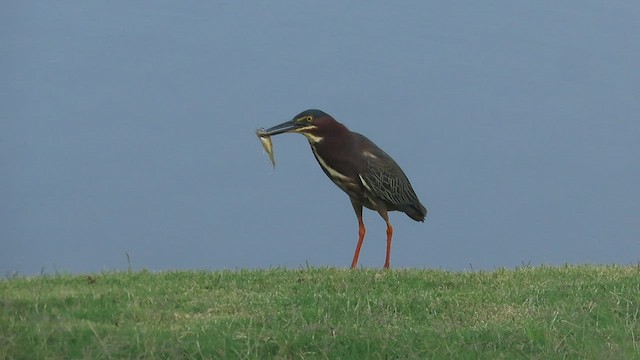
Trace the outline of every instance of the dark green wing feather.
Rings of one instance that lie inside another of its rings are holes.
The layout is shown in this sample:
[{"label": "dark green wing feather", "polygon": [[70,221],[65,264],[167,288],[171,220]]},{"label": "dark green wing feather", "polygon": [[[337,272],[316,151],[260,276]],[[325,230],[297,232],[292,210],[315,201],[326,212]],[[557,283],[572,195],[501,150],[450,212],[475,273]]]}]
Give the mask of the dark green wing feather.
[{"label": "dark green wing feather", "polygon": [[360,167],[359,174],[362,185],[376,198],[384,202],[388,210],[398,210],[404,212],[413,219],[417,221],[423,221],[427,213],[426,209],[420,202],[407,177],[397,163],[387,154],[363,136],[366,145],[363,148],[363,158],[366,159],[364,166]]},{"label": "dark green wing feather", "polygon": [[380,199],[393,206],[399,206],[420,203],[409,181],[406,176],[397,164],[390,158],[379,158],[367,157],[367,165],[360,175],[364,181],[363,185],[375,196]]}]

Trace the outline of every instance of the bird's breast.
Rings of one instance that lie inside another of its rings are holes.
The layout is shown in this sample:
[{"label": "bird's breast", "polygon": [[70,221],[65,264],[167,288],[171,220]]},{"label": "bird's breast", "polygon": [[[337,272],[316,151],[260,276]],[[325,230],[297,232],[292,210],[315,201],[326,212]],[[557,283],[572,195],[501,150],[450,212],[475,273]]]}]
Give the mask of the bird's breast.
[{"label": "bird's breast", "polygon": [[362,183],[356,166],[344,158],[340,157],[340,153],[333,153],[329,154],[322,151],[312,144],[311,148],[316,159],[325,173],[336,185],[350,196],[354,200],[358,203],[368,208],[374,209],[376,205],[373,199],[369,196],[367,196],[367,192]]},{"label": "bird's breast", "polygon": [[333,181],[348,182],[353,181],[350,176],[343,171],[338,170],[336,165],[331,164],[324,158],[326,157],[321,156],[316,146],[311,145],[311,147],[315,157],[321,167]]}]

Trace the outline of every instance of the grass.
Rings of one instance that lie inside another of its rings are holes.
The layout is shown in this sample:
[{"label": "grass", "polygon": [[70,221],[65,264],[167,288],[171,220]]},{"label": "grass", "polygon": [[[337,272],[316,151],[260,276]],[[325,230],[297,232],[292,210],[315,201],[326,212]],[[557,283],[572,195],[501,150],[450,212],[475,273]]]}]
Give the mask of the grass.
[{"label": "grass", "polygon": [[532,267],[484,272],[451,272],[436,270],[347,270],[327,268],[218,271],[132,272],[14,278],[0,281],[0,359],[116,359],[120,358],[219,359],[430,359],[640,359],[640,266],[566,266],[562,267]]}]

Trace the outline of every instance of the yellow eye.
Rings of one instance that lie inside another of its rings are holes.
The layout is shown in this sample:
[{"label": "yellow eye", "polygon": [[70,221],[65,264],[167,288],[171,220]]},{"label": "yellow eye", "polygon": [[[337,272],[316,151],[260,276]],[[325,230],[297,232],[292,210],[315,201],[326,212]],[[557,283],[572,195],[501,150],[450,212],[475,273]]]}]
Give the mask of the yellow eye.
[{"label": "yellow eye", "polygon": [[305,122],[310,124],[313,120],[313,116],[312,116],[308,115],[310,116],[301,117],[295,120],[296,123],[305,123]]}]

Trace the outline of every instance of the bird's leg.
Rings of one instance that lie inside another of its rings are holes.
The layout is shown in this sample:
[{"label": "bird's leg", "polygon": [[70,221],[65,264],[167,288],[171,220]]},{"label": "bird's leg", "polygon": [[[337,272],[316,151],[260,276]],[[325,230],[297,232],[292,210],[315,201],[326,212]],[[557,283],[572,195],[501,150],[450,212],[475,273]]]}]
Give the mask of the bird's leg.
[{"label": "bird's leg", "polygon": [[362,206],[352,203],[358,219],[359,229],[359,237],[358,241],[352,262],[351,268],[354,269],[356,268],[358,260],[361,247],[363,243],[364,238],[366,231],[363,221],[362,210]]},{"label": "bird's leg", "polygon": [[387,236],[387,243],[386,256],[385,261],[384,268],[387,269],[390,267],[390,257],[391,247],[393,232],[393,228],[389,222],[387,220],[387,228],[386,232]]},{"label": "bird's leg", "polygon": [[391,247],[393,232],[393,228],[389,220],[388,215],[386,210],[380,210],[379,213],[385,221],[387,226],[386,235],[387,233],[387,241],[386,256],[385,261],[384,268],[387,269],[390,267],[390,257]]},{"label": "bird's leg", "polygon": [[359,228],[359,237],[357,245],[352,262],[351,268],[354,269],[356,268],[358,260],[361,247],[363,243],[364,238],[366,231],[363,221],[362,216],[358,216]]}]

